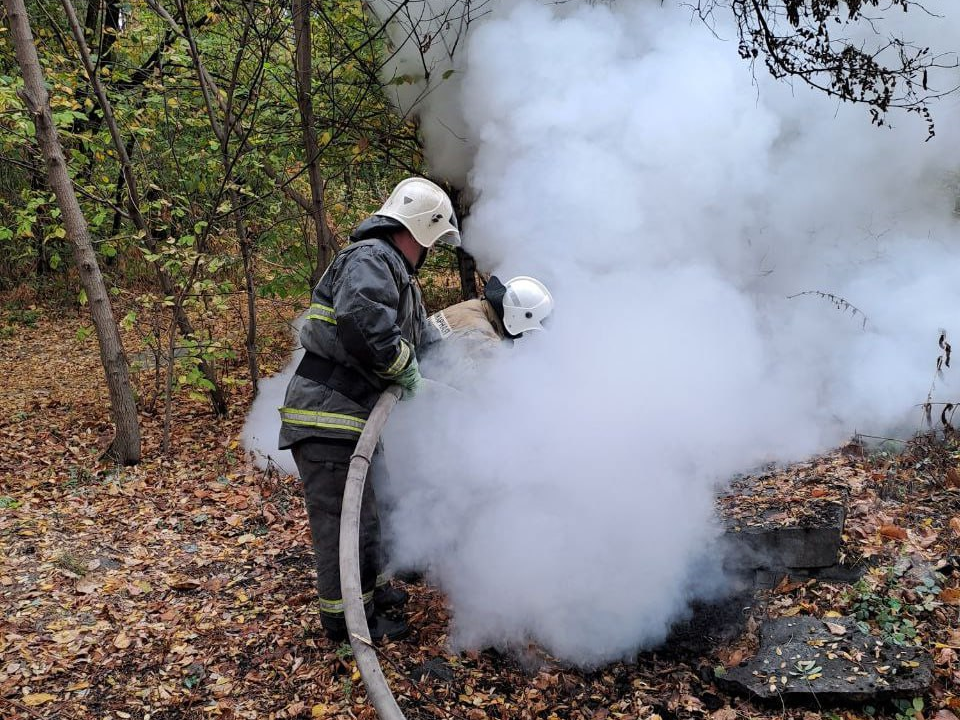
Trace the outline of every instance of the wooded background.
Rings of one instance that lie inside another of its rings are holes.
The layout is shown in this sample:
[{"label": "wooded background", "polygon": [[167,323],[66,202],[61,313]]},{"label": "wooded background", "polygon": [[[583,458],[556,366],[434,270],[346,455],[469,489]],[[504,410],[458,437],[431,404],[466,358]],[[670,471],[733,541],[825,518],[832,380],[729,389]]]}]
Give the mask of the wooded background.
[{"label": "wooded background", "polygon": [[[303,300],[351,229],[375,208],[402,176],[429,173],[418,129],[416,101],[403,114],[387,100],[390,87],[409,86],[426,94],[455,72],[451,37],[443,37],[452,57],[445,71],[423,61],[420,75],[398,74],[392,61],[398,52],[430,53],[442,31],[458,41],[487,10],[485,2],[425,3],[421,0],[378,0],[372,7],[357,0],[329,3],[301,0],[280,4],[251,0],[4,0],[6,19],[0,43],[0,292],[10,298],[11,319],[31,313],[35,301],[88,308],[100,347],[117,435],[106,452],[124,465],[138,462],[141,454],[136,412],[146,398],[132,388],[121,333],[131,333],[165,370],[149,397],[165,411],[163,447],[169,450],[172,400],[180,390],[204,393],[218,418],[229,412],[229,393],[222,371],[225,365],[242,362],[252,395],[262,374],[259,357],[265,341],[258,329],[258,302],[266,298]],[[921,113],[935,132],[926,102],[939,92],[928,87],[927,71],[946,62],[904,39],[880,36],[872,46],[842,35],[869,12],[899,12],[915,5],[907,0],[847,2],[837,0],[699,0],[690,11],[708,25],[716,13],[732,13],[740,33],[736,51],[747,62],[760,63],[776,77],[804,82],[840,99],[867,105],[872,123],[882,125],[891,108]],[[432,310],[476,293],[476,279],[469,255],[438,249],[420,276]],[[464,188],[447,187],[456,201]]]}]

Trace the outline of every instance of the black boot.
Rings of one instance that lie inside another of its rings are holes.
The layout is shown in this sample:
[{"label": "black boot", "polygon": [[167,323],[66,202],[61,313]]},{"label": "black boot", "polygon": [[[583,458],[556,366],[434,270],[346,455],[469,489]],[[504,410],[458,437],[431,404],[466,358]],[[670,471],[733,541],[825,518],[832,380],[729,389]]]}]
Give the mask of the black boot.
[{"label": "black boot", "polygon": [[376,612],[368,621],[371,639],[375,641],[383,639],[391,641],[404,639],[410,635],[410,626],[402,619],[391,619]]},{"label": "black boot", "polygon": [[328,639],[334,642],[344,642],[347,638],[347,629],[345,619],[341,616],[332,616],[321,614],[320,617],[322,627]]},{"label": "black boot", "polygon": [[409,594],[408,592],[389,583],[376,587],[373,596],[374,607],[377,611],[404,607],[409,599]]},{"label": "black boot", "polygon": [[[371,640],[377,641],[385,638],[389,641],[404,639],[410,634],[410,626],[403,620],[394,620],[380,614],[375,614],[368,619],[368,624]],[[339,643],[347,640],[347,629],[345,620],[341,617],[333,617],[321,614],[321,623],[326,635],[331,641]]]}]

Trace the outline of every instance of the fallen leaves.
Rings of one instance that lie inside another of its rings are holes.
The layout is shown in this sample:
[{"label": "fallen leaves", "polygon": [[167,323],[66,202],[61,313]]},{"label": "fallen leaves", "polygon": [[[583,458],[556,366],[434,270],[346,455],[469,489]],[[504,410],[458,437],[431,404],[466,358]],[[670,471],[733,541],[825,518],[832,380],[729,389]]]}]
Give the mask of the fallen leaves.
[{"label": "fallen leaves", "polygon": [[97,592],[100,586],[100,583],[85,579],[79,579],[75,585],[75,591],[79,594],[91,594]]},{"label": "fallen leaves", "polygon": [[960,488],[960,471],[955,467],[952,466],[947,469],[945,476],[945,483],[947,487],[954,488]]},{"label": "fallen leaves", "polygon": [[199,589],[201,587],[201,583],[198,579],[182,576],[174,577],[167,580],[167,586],[173,590],[184,591],[191,591]]},{"label": "fallen leaves", "polygon": [[897,525],[889,524],[879,526],[878,531],[879,535],[884,538],[900,540],[907,540],[908,536],[907,531]]},{"label": "fallen leaves", "polygon": [[[55,378],[98,374],[96,345],[79,359],[73,345],[49,358],[59,326],[43,326],[30,353],[43,360],[18,374],[0,352],[0,368],[12,389],[0,392],[0,419],[34,412],[29,425],[0,420],[0,441],[14,450],[0,458],[0,497],[16,498],[17,507],[0,508],[0,600],[7,624],[0,636],[0,715],[4,697],[35,710],[39,717],[90,720],[103,717],[343,718],[374,719],[350,656],[318,635],[312,560],[298,483],[254,470],[235,449],[247,399],[239,389],[232,418],[214,424],[206,408],[187,399],[176,407],[174,454],[158,456],[158,418],[144,416],[145,463],[122,471],[83,453],[104,428],[105,391],[90,383],[61,394]],[[568,669],[532,674],[505,656],[471,651],[444,660],[447,626],[445,599],[437,590],[416,586],[411,601],[419,638],[385,649],[385,673],[408,716],[486,718],[653,718],[663,715],[720,720],[780,718],[782,713],[702,701],[717,690],[679,662],[645,657],[590,673]],[[849,499],[844,552],[886,563],[901,552],[917,552],[931,560],[960,534],[960,505],[930,500],[927,511],[879,499],[867,469],[838,454],[766,479],[784,523],[808,506],[807,499]],[[771,595],[783,614],[815,613],[839,636],[839,593],[818,582],[785,578]],[[707,667],[734,667],[751,653],[760,629],[752,615],[737,646],[719,648]],[[406,679],[427,661],[449,661],[450,678]],[[958,670],[953,647],[938,647],[939,671],[948,679]],[[921,638],[960,647],[960,630],[943,627],[941,636]],[[935,598],[946,605],[957,605],[958,589],[947,587]],[[769,507],[755,501],[743,514],[748,520]],[[798,678],[816,676],[815,666],[794,668]],[[920,525],[927,516],[935,521],[929,529]],[[49,419],[38,432],[37,417]]]},{"label": "fallen leaves", "polygon": [[840,624],[831,622],[825,622],[825,624],[831,634],[837,636],[841,636],[845,635],[847,631],[846,627]]},{"label": "fallen leaves", "polygon": [[960,588],[946,588],[941,591],[939,598],[942,603],[949,605],[960,605]]}]

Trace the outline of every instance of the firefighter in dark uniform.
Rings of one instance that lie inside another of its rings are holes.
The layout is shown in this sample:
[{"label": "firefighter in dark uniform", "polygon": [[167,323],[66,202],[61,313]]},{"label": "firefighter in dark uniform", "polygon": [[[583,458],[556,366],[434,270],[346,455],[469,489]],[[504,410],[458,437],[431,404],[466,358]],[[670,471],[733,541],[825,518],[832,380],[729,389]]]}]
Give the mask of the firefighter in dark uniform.
[{"label": "firefighter in dark uniform", "polygon": [[[351,243],[338,253],[312,292],[311,305],[299,336],[305,354],[287,388],[281,414],[280,449],[290,448],[300,473],[315,555],[322,627],[333,640],[345,639],[346,632],[339,574],[339,528],[341,505],[350,458],[372,408],[383,390],[394,383],[402,388],[404,400],[416,394],[422,384],[417,353],[427,342],[438,339],[427,317],[415,276],[431,247],[438,242],[459,246],[460,237],[451,201],[440,187],[423,178],[409,178],[399,183],[380,209],[356,228]],[[406,593],[378,582],[382,564],[379,519],[373,487],[383,481],[384,465],[379,447],[371,464],[361,506],[360,549],[361,586],[372,639],[405,637],[409,630],[405,622],[387,617],[384,611],[405,601]]]}]

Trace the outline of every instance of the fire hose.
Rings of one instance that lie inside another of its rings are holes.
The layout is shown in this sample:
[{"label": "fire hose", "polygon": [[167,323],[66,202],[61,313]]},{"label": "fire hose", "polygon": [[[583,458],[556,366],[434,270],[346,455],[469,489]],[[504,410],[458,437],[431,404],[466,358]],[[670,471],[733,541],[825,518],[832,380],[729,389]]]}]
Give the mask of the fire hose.
[{"label": "fire hose", "polygon": [[359,531],[361,504],[367,472],[384,424],[401,395],[401,389],[394,384],[382,393],[365,424],[350,462],[342,503],[339,545],[339,562],[344,613],[349,637],[358,669],[367,691],[367,696],[381,720],[406,720],[385,679],[370,635],[362,598],[359,557]]}]

